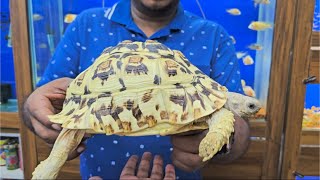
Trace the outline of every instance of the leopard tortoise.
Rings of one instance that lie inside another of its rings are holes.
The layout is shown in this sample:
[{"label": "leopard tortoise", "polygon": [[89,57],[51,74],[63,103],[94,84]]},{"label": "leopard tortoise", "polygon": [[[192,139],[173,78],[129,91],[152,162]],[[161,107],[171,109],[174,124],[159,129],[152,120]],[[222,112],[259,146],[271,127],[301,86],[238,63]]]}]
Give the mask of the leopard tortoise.
[{"label": "leopard tortoise", "polygon": [[59,135],[48,158],[39,164],[33,173],[33,179],[49,179],[56,178],[60,169],[66,161],[68,153],[77,147],[86,133],[103,133],[107,135],[143,136],[148,135],[167,135],[180,133],[192,130],[209,129],[208,133],[199,145],[199,155],[206,161],[211,158],[227,143],[234,130],[234,113],[243,117],[257,112],[260,108],[260,104],[256,99],[227,91],[227,88],[219,84],[206,75],[188,61],[180,51],[172,50],[159,42],[150,40],[143,42],[134,42],[128,40],[120,42],[117,46],[106,48],[92,65],[74,79],[68,87],[62,111],[58,114],[48,117],[52,122],[61,124],[63,129]]}]

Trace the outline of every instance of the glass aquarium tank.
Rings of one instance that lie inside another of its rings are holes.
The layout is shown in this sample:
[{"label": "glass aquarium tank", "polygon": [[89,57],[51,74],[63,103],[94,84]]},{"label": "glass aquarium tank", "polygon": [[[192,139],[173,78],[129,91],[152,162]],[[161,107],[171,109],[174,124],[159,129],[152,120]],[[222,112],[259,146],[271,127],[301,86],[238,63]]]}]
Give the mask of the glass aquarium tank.
[{"label": "glass aquarium tank", "polygon": [[62,36],[64,31],[62,18],[63,14],[62,7],[62,0],[58,0],[56,1],[52,0],[46,1],[37,1],[33,0],[28,2],[28,8],[30,27],[29,31],[31,35],[30,41],[32,61],[33,83],[36,84],[39,80],[44,71],[45,68],[53,54],[56,46],[59,42]]},{"label": "glass aquarium tank", "polygon": [[[196,0],[192,1],[186,0],[180,0],[184,9],[206,19],[216,22],[224,27],[233,39],[239,61],[243,90],[246,95],[253,96],[259,99],[264,106],[256,117],[264,117],[266,113],[266,108],[269,83],[270,70],[272,58],[273,25],[275,13],[270,13],[275,11],[276,0],[270,0],[265,1],[257,0],[227,1],[220,1]],[[37,0],[28,0],[30,26],[30,38],[32,50],[33,81],[35,86],[40,79],[53,54],[55,49],[68,25],[75,19],[78,14],[87,9],[100,7],[105,8],[111,7],[117,0],[55,0],[49,0],[45,1]],[[320,24],[319,1],[316,0],[313,27],[313,31],[320,31]],[[318,93],[319,85],[308,86],[306,97],[312,97],[314,93]],[[252,22],[259,22],[264,23],[267,27],[260,30],[255,30],[249,27]]]},{"label": "glass aquarium tank", "polygon": [[0,93],[0,112],[16,112],[18,108],[17,109],[16,90],[14,68],[13,56],[11,40],[11,34],[10,17],[9,0],[1,0],[1,21],[0,19],[1,27],[1,37],[0,44],[1,42],[1,47],[0,68],[1,66],[0,84],[1,88]]},{"label": "glass aquarium tank", "polygon": [[[269,82],[272,59],[274,21],[276,9],[277,0],[227,0],[223,1],[219,0],[181,0],[180,2],[185,10],[194,14],[222,25],[229,34],[236,51],[236,55],[240,68],[241,82],[243,93],[249,96],[256,97],[262,103],[263,107],[251,120],[259,123],[265,121],[267,110],[266,110],[269,87]],[[90,8],[105,8],[105,11],[109,13],[113,9],[109,9],[119,0],[28,0],[29,26],[31,49],[33,83],[35,88],[43,75],[48,64],[53,62],[52,57],[58,44],[67,28],[81,12]],[[314,127],[319,128],[319,84],[307,86],[305,106],[304,123],[303,127]],[[313,27],[313,31],[320,31],[320,26],[319,1],[316,0],[316,4]],[[263,135],[258,134],[259,137],[252,137],[262,140],[266,140]],[[92,63],[95,60],[90,58],[88,62]],[[188,30],[189,26],[184,29]],[[191,54],[186,54],[187,57]]]},{"label": "glass aquarium tank", "polygon": [[[236,55],[239,61],[242,85],[245,94],[258,98],[265,107],[258,113],[257,118],[264,118],[266,110],[266,105],[268,90],[269,75],[271,62],[271,55],[273,35],[273,29],[274,13],[269,12],[275,12],[275,0],[265,1],[253,0],[231,1],[220,1],[196,0],[192,1],[186,0],[181,0],[181,3],[185,10],[209,20],[216,22],[221,25],[226,29],[233,41],[236,51]],[[30,24],[30,36],[32,56],[33,77],[34,85],[36,86],[52,56],[57,45],[67,27],[79,13],[89,8],[103,7],[104,8],[111,7],[117,0],[90,0],[90,4],[88,0],[49,0],[45,1],[37,0],[28,0]],[[259,28],[252,28],[256,23]]]}]

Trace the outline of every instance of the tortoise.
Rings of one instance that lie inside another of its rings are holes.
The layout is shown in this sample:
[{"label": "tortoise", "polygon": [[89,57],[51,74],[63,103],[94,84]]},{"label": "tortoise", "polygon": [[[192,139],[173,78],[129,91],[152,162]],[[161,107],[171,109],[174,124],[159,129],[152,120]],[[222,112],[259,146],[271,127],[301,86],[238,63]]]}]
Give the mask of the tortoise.
[{"label": "tortoise", "polygon": [[68,153],[77,147],[86,133],[103,133],[107,135],[141,136],[148,135],[167,135],[180,133],[192,130],[209,129],[208,133],[199,145],[199,155],[206,161],[213,157],[228,142],[231,135],[234,131],[234,113],[242,117],[255,114],[261,107],[257,99],[239,94],[230,92],[226,88],[209,77],[189,62],[185,56],[179,51],[171,49],[157,41],[149,40],[142,42],[134,42],[127,40],[121,42],[116,46],[106,48],[91,66],[76,77],[68,87],[62,110],[59,114],[48,116],[52,122],[61,124],[63,128],[58,137],[48,158],[39,164],[33,173],[33,179],[55,179],[66,160]]}]

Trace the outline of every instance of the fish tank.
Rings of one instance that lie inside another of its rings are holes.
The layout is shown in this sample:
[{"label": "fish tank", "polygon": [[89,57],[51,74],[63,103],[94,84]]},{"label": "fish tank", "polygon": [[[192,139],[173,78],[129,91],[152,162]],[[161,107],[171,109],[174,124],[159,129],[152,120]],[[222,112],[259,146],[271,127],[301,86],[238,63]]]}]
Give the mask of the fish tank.
[{"label": "fish tank", "polygon": [[[219,1],[197,0],[191,1],[181,0],[184,9],[206,19],[214,21],[222,25],[230,35],[233,40],[239,62],[243,89],[246,95],[257,97],[265,107],[268,93],[268,86],[271,61],[273,29],[274,13],[265,13],[268,12],[275,12],[275,0],[265,1],[253,0],[233,1]],[[68,25],[74,20],[79,13],[89,8],[104,7],[111,7],[117,0],[90,0],[89,4],[87,0],[70,0],[66,1],[58,0],[49,0],[45,1],[37,0],[28,0],[28,6],[30,29],[29,28],[31,48],[33,83],[35,87],[42,75],[53,54],[55,49]],[[9,8],[9,0],[1,0],[1,82],[8,93],[5,97],[9,100],[0,105],[2,111],[17,111],[16,100],[16,91],[14,77],[13,57],[12,53]],[[320,106],[318,102],[312,101],[315,94],[319,94],[319,84],[315,85],[308,85],[307,89],[305,109],[316,108]],[[320,26],[319,1],[316,0],[313,27],[313,31],[320,31]],[[260,21],[272,25],[264,30],[253,30],[249,28],[250,23],[254,21]],[[264,107],[260,113],[262,118],[265,114],[266,110]]]},{"label": "fish tank", "polygon": [[[265,121],[267,109],[266,109],[269,86],[269,81],[272,58],[273,32],[276,4],[276,0],[236,0],[232,1],[204,0],[181,0],[180,2],[185,10],[203,18],[213,21],[223,26],[229,34],[235,48],[240,70],[242,90],[244,94],[257,98],[262,103],[263,107],[253,118],[253,120],[260,121]],[[118,1],[116,0],[28,0],[29,39],[30,43],[33,85],[36,88],[48,64],[53,63],[51,59],[57,47],[67,28],[82,11],[91,8],[108,8]],[[14,73],[10,32],[9,4],[9,0],[1,0],[1,82],[11,84],[12,100],[16,98],[15,92]],[[319,84],[307,85],[303,126],[310,128],[320,128],[319,125]],[[316,1],[313,27],[313,31],[320,31],[320,27],[319,0]],[[185,54],[188,59],[189,54]],[[92,58],[87,60],[91,62]]]},{"label": "fish tank", "polygon": [[[258,0],[228,1],[219,1],[197,0],[193,1],[185,0],[180,1],[185,10],[209,20],[216,22],[224,27],[232,39],[236,50],[236,54],[240,66],[241,80],[242,87],[245,94],[259,99],[264,107],[261,111],[258,116],[264,118],[268,91],[268,86],[271,61],[273,32],[274,13],[269,12],[275,12],[275,0],[262,1]],[[87,9],[99,7],[105,8],[111,7],[117,0],[90,0],[89,4],[87,0],[79,0],[75,1],[71,0],[66,1],[58,0],[49,0],[45,1],[39,0],[29,0],[28,5],[30,28],[30,37],[32,60],[33,82],[35,87],[41,78],[47,65],[50,61],[53,53],[63,34],[66,29],[78,14]],[[255,25],[259,26],[256,29]]]},{"label": "fish tank", "polygon": [[18,108],[17,107],[16,90],[15,85],[15,78],[13,62],[13,56],[11,40],[11,30],[10,19],[9,0],[1,0],[1,17],[0,21],[1,25],[1,41],[0,39],[1,47],[0,67],[1,67],[0,74],[1,72],[0,79],[0,84],[1,88],[0,93],[0,112],[17,112]]},{"label": "fish tank", "polygon": [[[185,0],[180,1],[185,10],[209,20],[216,22],[224,27],[232,39],[236,50],[236,54],[240,67],[242,89],[246,95],[256,97],[263,105],[263,107],[256,116],[257,119],[265,120],[266,108],[268,93],[270,71],[272,59],[273,29],[275,14],[269,12],[275,12],[276,0],[245,0],[239,1],[195,0],[193,1]],[[118,0],[90,0],[90,4],[87,0],[69,0],[65,1],[61,0],[29,0],[28,3],[29,22],[31,22],[29,26],[31,49],[33,78],[33,82],[35,87],[41,78],[47,65],[50,61],[55,49],[63,35],[64,31],[81,12],[87,9],[100,7],[105,8],[111,7]],[[314,31],[319,31],[319,1],[316,1],[313,27]],[[315,85],[315,87],[308,86],[306,97],[306,103],[309,97],[313,97],[319,85]],[[259,29],[251,27],[254,22],[260,23],[265,28]],[[319,108],[319,103],[315,103],[314,106]],[[307,102],[306,108],[309,107]]]}]

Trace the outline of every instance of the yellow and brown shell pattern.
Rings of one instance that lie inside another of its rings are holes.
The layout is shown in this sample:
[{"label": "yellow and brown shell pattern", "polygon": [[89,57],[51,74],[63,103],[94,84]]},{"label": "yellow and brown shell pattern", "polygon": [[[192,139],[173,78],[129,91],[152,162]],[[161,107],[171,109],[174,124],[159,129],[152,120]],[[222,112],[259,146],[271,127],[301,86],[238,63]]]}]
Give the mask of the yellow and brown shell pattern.
[{"label": "yellow and brown shell pattern", "polygon": [[72,82],[67,90],[67,94],[62,111],[58,114],[49,117],[51,121],[62,124],[63,127],[71,129],[87,129],[90,133],[124,134],[128,135],[132,132],[142,131],[144,129],[156,126],[162,123],[166,123],[173,126],[178,125],[186,125],[204,116],[209,115],[224,105],[226,101],[226,97],[225,92],[228,90],[210,78],[189,62],[186,58],[180,51],[173,50],[158,42],[149,40],[145,42],[138,42],[124,41],[113,47],[106,48],[91,66],[83,72]]}]

